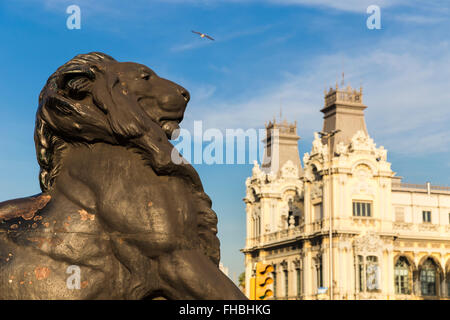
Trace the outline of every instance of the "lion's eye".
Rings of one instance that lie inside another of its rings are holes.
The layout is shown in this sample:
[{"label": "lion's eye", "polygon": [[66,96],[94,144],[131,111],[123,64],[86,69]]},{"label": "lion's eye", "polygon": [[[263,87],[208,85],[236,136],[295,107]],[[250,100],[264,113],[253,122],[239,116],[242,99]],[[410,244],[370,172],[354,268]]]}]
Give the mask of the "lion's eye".
[{"label": "lion's eye", "polygon": [[142,73],[141,78],[145,80],[149,80],[150,79],[150,75],[148,74],[143,74]]}]

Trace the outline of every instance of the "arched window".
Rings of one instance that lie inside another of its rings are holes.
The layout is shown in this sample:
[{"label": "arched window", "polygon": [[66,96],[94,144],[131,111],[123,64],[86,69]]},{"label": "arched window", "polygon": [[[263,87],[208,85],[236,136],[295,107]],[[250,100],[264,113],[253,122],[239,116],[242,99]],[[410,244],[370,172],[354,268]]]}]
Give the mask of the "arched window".
[{"label": "arched window", "polygon": [[316,278],[317,288],[319,288],[323,287],[323,271],[322,256],[320,255],[318,256],[317,256],[315,260],[316,274]]},{"label": "arched window", "polygon": [[435,296],[437,291],[437,270],[436,266],[434,262],[431,258],[428,258],[423,264],[420,271],[420,275],[421,293],[424,296]]},{"label": "arched window", "polygon": [[406,258],[402,256],[397,261],[395,265],[394,271],[395,291],[396,294],[411,294],[411,269],[410,271],[411,266]]},{"label": "arched window", "polygon": [[288,297],[289,281],[289,273],[287,269],[285,269],[284,272],[284,278],[285,282],[284,287],[285,291],[284,293],[286,300]]},{"label": "arched window", "polygon": [[366,256],[366,257],[359,255],[357,258],[357,271],[356,269],[357,277],[357,285],[358,291],[362,292],[366,292],[376,291],[380,290],[380,270],[377,256]]},{"label": "arched window", "polygon": [[296,284],[297,294],[297,298],[300,298],[302,292],[301,288],[302,284],[301,277],[301,270],[298,266],[296,269],[296,278],[297,282]]},{"label": "arched window", "polygon": [[366,277],[367,291],[375,291],[380,289],[380,271],[378,263],[378,258],[375,256],[367,256],[366,261]]}]

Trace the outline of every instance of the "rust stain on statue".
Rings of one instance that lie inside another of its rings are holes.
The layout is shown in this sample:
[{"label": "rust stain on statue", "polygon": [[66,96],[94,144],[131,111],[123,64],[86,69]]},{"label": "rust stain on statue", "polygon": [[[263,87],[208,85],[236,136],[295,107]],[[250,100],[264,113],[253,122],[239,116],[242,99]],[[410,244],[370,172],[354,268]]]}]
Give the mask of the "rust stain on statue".
[{"label": "rust stain on statue", "polygon": [[82,282],[81,283],[81,288],[83,289],[87,287],[88,285],[88,281],[84,281]]},{"label": "rust stain on statue", "polygon": [[28,238],[29,241],[37,243],[38,244],[36,244],[38,248],[42,248],[42,246],[46,243],[47,243],[51,246],[55,246],[59,245],[62,241],[59,238],[55,237],[50,238],[42,237],[35,237],[33,238]]},{"label": "rust stain on statue", "polygon": [[49,241],[45,238],[41,238],[43,237],[39,238],[28,238],[28,240],[32,242],[36,242],[38,248],[42,248],[43,244]]},{"label": "rust stain on statue", "polygon": [[78,210],[78,212],[80,215],[82,221],[86,221],[89,220],[93,221],[95,219],[95,215],[93,214],[89,214],[86,210],[82,209],[80,210]]},{"label": "rust stain on statue", "polygon": [[36,279],[39,280],[43,280],[49,277],[51,271],[49,268],[45,267],[36,267],[34,271]]},{"label": "rust stain on statue", "polygon": [[7,201],[0,203],[0,219],[7,220],[15,218],[21,217],[26,220],[31,220],[34,216],[36,212],[44,208],[51,199],[51,196],[46,194],[40,194],[40,195],[12,200]]}]

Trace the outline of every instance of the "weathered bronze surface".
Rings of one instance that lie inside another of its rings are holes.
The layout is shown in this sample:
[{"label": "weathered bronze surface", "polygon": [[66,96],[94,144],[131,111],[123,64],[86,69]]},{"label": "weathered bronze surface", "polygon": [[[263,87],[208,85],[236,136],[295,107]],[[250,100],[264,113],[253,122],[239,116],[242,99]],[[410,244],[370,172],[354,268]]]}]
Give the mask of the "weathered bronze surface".
[{"label": "weathered bronze surface", "polygon": [[[62,66],[49,78],[40,95],[36,119],[35,138],[42,194],[0,203],[0,298],[9,299],[245,299],[244,295],[218,268],[220,244],[217,236],[217,218],[196,171],[189,163],[176,164],[171,161],[171,154],[176,151],[169,141],[170,136],[182,120],[189,97],[187,90],[172,82],[159,77],[148,67],[136,63],[118,62],[106,54],[94,52],[77,56]],[[73,282],[70,265],[80,267],[80,282]]]}]

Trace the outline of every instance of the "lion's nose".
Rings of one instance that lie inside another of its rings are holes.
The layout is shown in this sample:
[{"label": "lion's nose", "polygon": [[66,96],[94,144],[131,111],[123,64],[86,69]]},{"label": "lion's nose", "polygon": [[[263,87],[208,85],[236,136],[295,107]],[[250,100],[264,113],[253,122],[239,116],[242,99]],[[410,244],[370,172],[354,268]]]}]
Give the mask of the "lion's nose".
[{"label": "lion's nose", "polygon": [[190,95],[189,92],[185,89],[183,88],[179,88],[178,90],[180,93],[184,98],[187,103],[190,99]]}]

